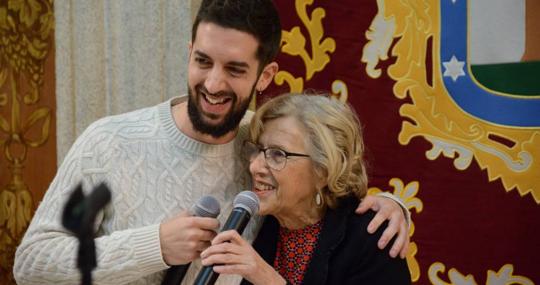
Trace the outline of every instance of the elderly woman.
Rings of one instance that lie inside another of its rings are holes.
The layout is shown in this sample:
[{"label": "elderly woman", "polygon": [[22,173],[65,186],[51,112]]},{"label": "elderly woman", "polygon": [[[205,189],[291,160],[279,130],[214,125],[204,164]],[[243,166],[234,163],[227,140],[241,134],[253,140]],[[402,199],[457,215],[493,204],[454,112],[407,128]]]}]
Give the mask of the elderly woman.
[{"label": "elderly woman", "polygon": [[235,231],[221,232],[212,242],[212,246],[201,253],[203,265],[219,264],[214,266],[214,271],[223,274],[239,274],[245,278],[244,283],[265,284],[410,284],[410,275],[405,260],[390,258],[388,252],[377,249],[377,241],[385,228],[381,228],[374,234],[368,234],[366,228],[374,213],[358,215],[353,213],[359,200],[366,196],[367,178],[363,158],[364,147],[358,118],[349,106],[331,98],[319,95],[298,95],[288,94],[271,99],[257,111],[251,123],[251,141],[244,144],[246,156],[249,160],[253,183],[253,190],[260,199],[260,215],[268,215],[252,247]]}]

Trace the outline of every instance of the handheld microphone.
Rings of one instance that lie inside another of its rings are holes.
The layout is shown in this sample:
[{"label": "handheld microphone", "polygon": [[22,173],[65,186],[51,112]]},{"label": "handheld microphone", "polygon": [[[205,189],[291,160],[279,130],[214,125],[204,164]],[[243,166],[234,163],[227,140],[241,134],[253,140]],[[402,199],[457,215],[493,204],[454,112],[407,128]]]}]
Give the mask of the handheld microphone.
[{"label": "handheld microphone", "polygon": [[[221,230],[221,232],[233,229],[242,234],[252,215],[256,214],[259,209],[259,200],[256,194],[250,191],[243,191],[236,196],[233,202],[233,209],[229,217]],[[213,266],[204,266],[199,273],[193,285],[203,285],[214,284],[219,276],[219,274],[213,271]]]},{"label": "handheld microphone", "polygon": [[[191,216],[216,218],[220,212],[220,206],[218,201],[214,197],[210,196],[203,196],[193,205],[189,211]],[[188,264],[172,266],[168,269],[164,278],[161,285],[177,285],[181,283],[186,274],[191,263]]]}]

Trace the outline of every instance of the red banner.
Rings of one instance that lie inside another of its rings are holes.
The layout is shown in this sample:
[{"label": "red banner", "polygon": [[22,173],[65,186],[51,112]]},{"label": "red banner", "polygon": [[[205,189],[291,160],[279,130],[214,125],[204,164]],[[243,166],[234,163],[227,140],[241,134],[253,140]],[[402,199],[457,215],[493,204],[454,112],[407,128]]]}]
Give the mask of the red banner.
[{"label": "red banner", "polygon": [[275,85],[265,94],[271,96],[284,92],[308,89],[332,92],[355,107],[364,126],[371,191],[389,191],[404,200],[412,214],[411,248],[408,259],[413,281],[418,284],[531,284],[540,279],[540,245],[537,234],[540,223],[540,128],[501,125],[468,113],[450,94],[448,84],[463,82],[469,74],[464,59],[451,60],[442,56],[443,43],[441,39],[442,11],[439,1],[369,1],[347,0],[336,1],[276,0],[282,21],[283,31],[282,53],[277,57],[281,72],[276,76]]}]

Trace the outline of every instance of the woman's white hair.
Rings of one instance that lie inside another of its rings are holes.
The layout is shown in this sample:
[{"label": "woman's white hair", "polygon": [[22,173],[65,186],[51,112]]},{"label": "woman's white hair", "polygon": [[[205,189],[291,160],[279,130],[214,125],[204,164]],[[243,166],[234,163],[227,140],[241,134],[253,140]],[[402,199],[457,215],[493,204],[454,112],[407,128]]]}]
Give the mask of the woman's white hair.
[{"label": "woman's white hair", "polygon": [[316,173],[326,179],[327,187],[321,190],[326,204],[333,209],[337,206],[337,199],[344,196],[354,195],[361,199],[366,195],[367,187],[367,176],[363,158],[364,148],[361,125],[355,112],[349,104],[341,102],[333,97],[326,95],[293,94],[289,93],[273,98],[261,106],[255,114],[250,126],[251,141],[257,142],[264,129],[264,123],[271,120],[288,116],[296,118],[304,127],[307,133],[305,141],[306,148],[315,166]]}]

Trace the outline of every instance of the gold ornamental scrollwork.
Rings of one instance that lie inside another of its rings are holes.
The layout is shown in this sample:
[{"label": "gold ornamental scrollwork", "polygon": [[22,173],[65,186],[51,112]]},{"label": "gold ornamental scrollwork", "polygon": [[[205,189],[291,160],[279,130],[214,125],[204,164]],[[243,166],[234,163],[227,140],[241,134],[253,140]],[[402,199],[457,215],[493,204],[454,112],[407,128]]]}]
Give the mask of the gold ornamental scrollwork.
[{"label": "gold ornamental scrollwork", "polygon": [[[389,185],[393,187],[393,191],[391,193],[402,201],[409,212],[415,211],[419,215],[423,209],[423,203],[420,198],[416,197],[419,191],[420,185],[418,181],[413,181],[407,184],[405,184],[400,178],[393,178],[389,181]],[[411,218],[409,228],[409,237],[411,240],[406,258],[411,276],[411,281],[414,282],[418,281],[421,275],[420,268],[416,255],[418,252],[418,245],[412,240],[415,230],[414,222]],[[376,187],[372,187],[368,189],[368,194],[373,195],[384,191]]]},{"label": "gold ornamental scrollwork", "polygon": [[[336,48],[336,44],[333,38],[324,36],[324,30],[322,20],[326,15],[326,11],[320,7],[315,8],[309,16],[306,7],[312,5],[314,0],[295,0],[295,6],[296,12],[308,33],[309,39],[306,39],[299,26],[295,26],[289,31],[282,31],[282,52],[293,56],[297,56],[301,58],[305,67],[305,77],[296,77],[288,71],[283,70],[278,72],[275,77],[275,84],[280,85],[287,83],[291,92],[298,93],[304,91],[304,83],[312,78],[315,73],[322,71],[331,60],[330,54],[334,52]],[[335,96],[341,100],[346,101],[348,95],[345,83],[337,79],[332,85],[332,90]],[[311,50],[309,53],[306,47],[307,40],[310,41]]]},{"label": "gold ornamental scrollwork", "polygon": [[[489,181],[500,179],[506,191],[517,189],[522,197],[528,194],[540,205],[539,175],[540,169],[540,130],[536,129],[500,126],[482,121],[466,114],[454,103],[445,87],[439,69],[441,65],[440,54],[440,27],[439,0],[423,1],[419,0],[403,1],[377,0],[378,13],[373,20],[366,36],[369,41],[364,47],[362,61],[366,63],[366,73],[373,78],[379,77],[383,71],[376,66],[382,61],[386,60],[392,43],[396,41],[391,50],[392,56],[396,57],[396,61],[388,67],[387,73],[389,77],[396,81],[393,90],[395,97],[408,100],[400,107],[399,114],[408,119],[402,122],[402,128],[398,138],[400,144],[407,145],[414,137],[423,137],[432,144],[432,148],[426,152],[426,157],[432,161],[442,156],[453,159],[455,169],[462,170],[469,168],[474,159],[482,169],[487,170]],[[431,54],[432,66],[426,66],[427,54]],[[427,70],[434,70],[433,74],[427,74]],[[427,82],[427,78],[432,78],[432,83]]]},{"label": "gold ornamental scrollwork", "polygon": [[[0,3],[0,107],[7,111],[8,116],[0,116],[0,141],[1,153],[7,162],[10,173],[10,181],[5,185],[1,185],[0,192],[0,281],[14,284],[11,274],[14,251],[30,221],[34,205],[31,193],[23,180],[22,173],[29,148],[36,148],[45,144],[48,138],[51,119],[51,108],[38,106],[40,95],[40,89],[43,84],[44,64],[52,45],[52,36],[54,27],[53,0],[7,0]],[[29,115],[25,116],[23,110],[29,111]]]},{"label": "gold ornamental scrollwork", "polygon": [[[435,262],[430,267],[428,271],[428,276],[431,284],[438,285],[478,285],[473,275],[465,275],[454,268],[448,269],[448,281],[446,281],[438,275],[440,274],[444,274],[446,267],[442,262]],[[500,268],[498,272],[492,270],[488,270],[487,275],[486,285],[534,285],[534,282],[530,279],[524,276],[514,275],[514,266],[511,264],[506,264]]]}]

